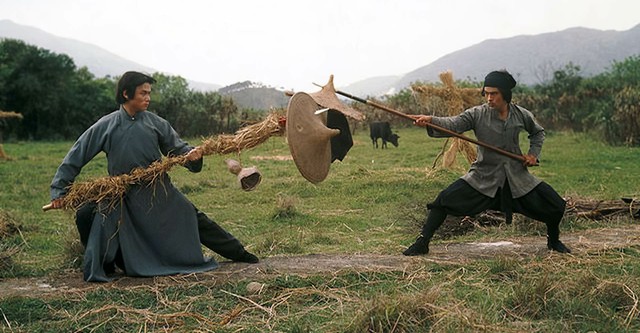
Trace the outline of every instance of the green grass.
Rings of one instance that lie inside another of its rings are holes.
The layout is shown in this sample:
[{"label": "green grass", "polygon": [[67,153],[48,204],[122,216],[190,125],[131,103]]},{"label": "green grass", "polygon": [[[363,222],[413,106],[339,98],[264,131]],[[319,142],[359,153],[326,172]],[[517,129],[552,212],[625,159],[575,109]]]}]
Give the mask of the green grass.
[{"label": "green grass", "polygon": [[[182,283],[158,288],[102,288],[83,294],[52,295],[46,298],[19,297],[0,299],[0,327],[17,332],[54,332],[78,330],[100,332],[173,331],[256,332],[267,331],[294,332],[423,332],[530,331],[534,332],[565,331],[623,332],[640,330],[637,307],[634,298],[640,289],[640,248],[630,247],[573,257],[486,260],[467,265],[428,263],[415,272],[346,273],[338,275],[278,276],[259,281],[268,285],[263,294],[248,296],[244,287],[249,281]],[[425,214],[425,205],[468,168],[461,158],[457,170],[429,170],[444,141],[427,137],[423,129],[400,128],[400,147],[374,150],[366,133],[360,131],[354,137],[355,144],[343,162],[335,161],[326,180],[316,185],[306,182],[291,160],[252,159],[290,154],[283,137],[274,137],[261,146],[237,156],[207,156],[203,171],[195,175],[181,168],[171,171],[173,182],[201,209],[261,257],[323,253],[378,254],[398,255],[416,236]],[[49,182],[72,142],[22,142],[4,144],[5,151],[15,159],[0,162],[0,209],[19,223],[21,232],[2,242],[21,246],[11,268],[0,272],[0,278],[39,276],[54,276],[71,268],[81,275],[68,250],[76,236],[72,214],[59,211],[41,212],[41,206],[49,202]],[[640,148],[608,147],[583,134],[551,133],[547,137],[540,166],[531,171],[554,187],[561,195],[608,200],[640,195]],[[223,162],[227,158],[239,158],[245,166],[256,165],[264,178],[256,190],[244,193]],[[499,234],[537,235],[544,226],[537,222],[522,225],[478,229],[455,240],[460,241],[480,239]],[[607,223],[567,219],[561,226],[563,232],[635,222],[623,219]],[[105,176],[106,158],[100,155],[83,170],[80,180]],[[236,296],[249,297],[264,308],[258,308]]]}]

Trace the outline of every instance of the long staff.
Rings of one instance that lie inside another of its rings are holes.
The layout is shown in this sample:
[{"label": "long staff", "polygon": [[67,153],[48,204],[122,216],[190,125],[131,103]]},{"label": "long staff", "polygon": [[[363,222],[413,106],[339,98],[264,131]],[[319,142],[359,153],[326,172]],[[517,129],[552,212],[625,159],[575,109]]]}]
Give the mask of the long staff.
[{"label": "long staff", "polygon": [[[438,131],[446,133],[450,135],[486,148],[508,157],[524,162],[526,161],[524,156],[516,154],[486,143],[473,139],[456,132],[447,129],[429,122],[426,125]],[[411,116],[378,103],[358,97],[352,95],[342,91],[336,90],[336,93],[343,96],[388,112],[407,119],[414,120]]]}]

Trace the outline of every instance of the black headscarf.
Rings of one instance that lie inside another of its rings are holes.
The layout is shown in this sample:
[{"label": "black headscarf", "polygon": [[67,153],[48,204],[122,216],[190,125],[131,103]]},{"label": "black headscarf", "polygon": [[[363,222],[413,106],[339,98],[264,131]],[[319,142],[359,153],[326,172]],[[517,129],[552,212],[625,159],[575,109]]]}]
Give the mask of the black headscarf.
[{"label": "black headscarf", "polygon": [[484,96],[484,87],[491,87],[498,88],[506,102],[510,104],[512,96],[511,90],[516,86],[516,82],[512,75],[505,70],[501,70],[499,71],[493,71],[488,74],[485,78],[482,91],[482,95]]}]

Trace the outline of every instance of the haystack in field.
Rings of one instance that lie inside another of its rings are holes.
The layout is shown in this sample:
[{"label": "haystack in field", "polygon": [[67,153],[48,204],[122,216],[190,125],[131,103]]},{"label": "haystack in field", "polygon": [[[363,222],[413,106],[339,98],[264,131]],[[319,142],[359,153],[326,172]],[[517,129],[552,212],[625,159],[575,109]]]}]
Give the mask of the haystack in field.
[{"label": "haystack in field", "polygon": [[[455,83],[452,72],[448,71],[440,73],[439,77],[444,86],[437,86],[421,84],[414,84],[411,88],[417,96],[421,104],[426,105],[438,105],[446,110],[440,115],[445,116],[454,116],[468,108],[477,105],[482,104],[481,90],[478,88],[458,88]],[[434,161],[433,166],[435,168],[440,158],[443,158],[442,166],[446,168],[451,168],[454,164],[458,153],[462,153],[468,162],[471,163],[476,160],[477,154],[476,148],[469,142],[456,138],[449,138],[444,143],[443,148]]]},{"label": "haystack in field", "polygon": [[[106,204],[111,207],[115,206],[120,198],[125,194],[131,184],[143,183],[148,184],[153,184],[176,165],[184,165],[187,161],[184,156],[168,157],[168,158],[155,162],[146,168],[136,168],[130,173],[117,176],[110,176],[84,182],[76,182],[69,187],[66,195],[62,197],[63,203],[62,209],[69,210],[76,210],[86,203],[93,202]],[[241,128],[233,135],[220,135],[204,140],[200,146],[204,155],[238,153],[243,150],[252,148],[264,142],[272,135],[283,135],[283,117],[272,111],[262,122]],[[51,207],[45,206],[45,210]]]},{"label": "haystack in field", "polygon": [[[24,117],[20,114],[12,111],[4,111],[0,110],[0,119],[8,119],[12,118],[17,119],[21,119]],[[6,160],[11,159],[5,152],[2,143],[2,132],[0,127],[0,159],[4,159]]]}]

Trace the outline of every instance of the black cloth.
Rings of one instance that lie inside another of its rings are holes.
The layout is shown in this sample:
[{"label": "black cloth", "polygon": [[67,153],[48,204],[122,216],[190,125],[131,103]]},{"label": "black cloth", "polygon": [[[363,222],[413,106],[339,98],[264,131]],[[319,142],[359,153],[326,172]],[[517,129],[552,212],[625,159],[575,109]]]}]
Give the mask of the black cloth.
[{"label": "black cloth", "polygon": [[341,162],[353,145],[352,137],[347,119],[342,113],[334,110],[329,110],[327,116],[327,127],[340,130],[340,134],[330,138],[332,160],[330,161],[333,162],[337,159]]},{"label": "black cloth", "polygon": [[96,211],[97,205],[95,202],[90,202],[80,207],[76,212],[76,224],[77,228],[80,238],[82,244],[84,248],[86,248],[89,236]]},{"label": "black cloth", "polygon": [[512,75],[505,71],[491,71],[485,78],[484,83],[484,87],[491,87],[510,90],[516,86],[516,82]]},{"label": "black cloth", "polygon": [[547,231],[550,239],[557,240],[559,236],[559,224],[564,214],[566,202],[548,183],[542,182],[524,196],[517,198],[511,198],[510,190],[507,182],[501,187],[494,198],[482,194],[473,188],[464,180],[458,179],[440,193],[434,201],[426,206],[430,211],[427,221],[423,227],[423,235],[429,239],[445,220],[446,215],[461,216],[473,216],[489,209],[505,212],[511,212],[519,213],[533,219],[543,222],[547,225]]},{"label": "black cloth", "polygon": [[214,221],[209,218],[206,214],[193,207],[196,211],[198,223],[198,229],[201,243],[213,251],[228,259],[235,260],[241,258],[245,251],[245,249],[238,239],[225,230]]}]

